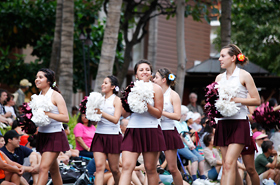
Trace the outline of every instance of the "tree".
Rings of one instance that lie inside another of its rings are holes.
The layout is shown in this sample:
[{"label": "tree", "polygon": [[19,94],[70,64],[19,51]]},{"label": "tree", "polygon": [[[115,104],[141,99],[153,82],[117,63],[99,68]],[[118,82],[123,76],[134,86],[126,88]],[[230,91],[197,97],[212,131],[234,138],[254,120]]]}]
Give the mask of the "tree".
[{"label": "tree", "polygon": [[94,90],[100,92],[101,92],[101,84],[103,83],[103,79],[108,75],[112,75],[117,45],[118,40],[119,24],[121,13],[122,0],[113,0],[115,1],[110,1],[108,5],[108,11],[106,23],[106,26],[103,40],[102,49],[100,61],[97,74],[96,79]]},{"label": "tree", "polygon": [[[185,24],[184,25],[185,17],[184,15],[185,11],[185,1],[183,0],[178,0],[177,3],[178,3],[177,7],[176,16],[176,32],[177,52],[178,63],[177,68],[177,78],[176,80],[178,84],[184,84],[185,78],[185,70],[187,59],[185,47],[185,40],[184,36],[185,32],[184,30]],[[176,87],[176,91],[180,96],[182,101],[183,97],[184,85],[177,85]]]},{"label": "tree", "polygon": [[[132,0],[124,0],[123,7],[123,15],[121,19],[120,26],[122,32],[123,32],[125,44],[124,61],[122,65],[117,67],[118,68],[117,75],[120,84],[121,86],[127,74],[128,69],[131,61],[132,61],[132,55],[131,57],[133,46],[141,42],[144,37],[148,31],[146,26],[150,19],[157,16],[162,15],[166,15],[167,19],[171,16],[175,16],[176,12],[176,4],[174,1],[164,0],[152,0],[146,1],[142,0],[138,1]],[[200,20],[202,15],[208,10],[204,8],[208,6],[212,3],[206,4],[199,1],[195,1],[193,6],[189,5],[186,7],[185,16],[192,15],[195,20]],[[107,12],[107,4],[110,0],[105,0],[104,7],[104,11]],[[131,30],[133,35],[129,34]],[[133,32],[132,30],[131,27],[134,27]],[[188,0],[185,1],[188,2]]]},{"label": "tree", "polygon": [[231,12],[232,0],[222,0],[221,3],[221,16],[220,20],[221,24],[221,47],[223,47],[229,44],[230,44],[231,40]]},{"label": "tree", "polygon": [[63,3],[62,21],[61,42],[61,46],[60,50],[61,52],[60,56],[61,56],[59,65],[60,71],[59,87],[64,98],[69,112],[71,111],[72,104],[73,82],[73,46],[74,38],[73,40],[74,34],[74,0],[64,0]]},{"label": "tree", "polygon": [[234,3],[232,7],[232,37],[233,43],[237,44],[245,55],[248,56],[249,60],[259,65],[273,73],[280,76],[280,46],[279,48],[280,42],[280,5],[279,1],[275,0],[268,1],[264,0],[254,1],[254,3],[251,1],[246,1],[234,0]]},{"label": "tree", "polygon": [[54,37],[52,45],[52,50],[51,55],[50,64],[49,68],[53,70],[54,71],[56,75],[57,81],[59,81],[60,71],[60,63],[61,45],[61,40],[62,22],[63,2],[62,4],[63,0],[57,0],[56,11],[56,21],[55,26]]}]

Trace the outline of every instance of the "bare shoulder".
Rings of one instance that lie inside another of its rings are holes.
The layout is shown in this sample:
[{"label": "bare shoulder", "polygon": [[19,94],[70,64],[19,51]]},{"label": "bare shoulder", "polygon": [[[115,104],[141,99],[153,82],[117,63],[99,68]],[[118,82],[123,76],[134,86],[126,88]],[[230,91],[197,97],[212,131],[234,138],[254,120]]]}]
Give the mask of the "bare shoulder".
[{"label": "bare shoulder", "polygon": [[246,78],[251,77],[251,74],[245,70],[241,69],[240,70],[240,76]]},{"label": "bare shoulder", "polygon": [[215,82],[217,82],[221,80],[222,78],[223,73],[222,73],[218,75],[217,76],[215,80]]},{"label": "bare shoulder", "polygon": [[171,96],[173,97],[177,97],[175,98],[179,97],[179,95],[176,91],[172,90],[171,91]]},{"label": "bare shoulder", "polygon": [[154,92],[162,92],[162,88],[158,85],[153,83],[153,88]]},{"label": "bare shoulder", "polygon": [[63,98],[61,94],[58,92],[54,90],[52,96],[55,98]]},{"label": "bare shoulder", "polygon": [[119,96],[118,98],[117,94],[114,99],[114,102],[121,102],[121,100]]}]

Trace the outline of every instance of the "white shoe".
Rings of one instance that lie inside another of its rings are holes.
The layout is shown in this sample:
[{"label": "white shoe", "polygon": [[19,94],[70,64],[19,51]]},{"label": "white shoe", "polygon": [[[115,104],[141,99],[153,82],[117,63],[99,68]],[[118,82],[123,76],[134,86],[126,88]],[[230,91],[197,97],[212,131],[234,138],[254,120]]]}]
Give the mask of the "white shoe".
[{"label": "white shoe", "polygon": [[204,184],[201,179],[195,179],[197,180],[193,181],[192,185],[204,185]]},{"label": "white shoe", "polygon": [[204,183],[204,185],[214,185],[216,184],[211,182],[207,179],[202,179],[199,181]]}]

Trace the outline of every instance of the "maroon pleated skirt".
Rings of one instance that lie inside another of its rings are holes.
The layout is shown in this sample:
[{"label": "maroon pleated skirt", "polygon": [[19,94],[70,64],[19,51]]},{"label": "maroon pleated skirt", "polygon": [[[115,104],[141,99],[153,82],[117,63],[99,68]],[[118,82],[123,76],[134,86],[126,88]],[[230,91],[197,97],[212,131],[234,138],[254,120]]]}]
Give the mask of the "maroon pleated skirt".
[{"label": "maroon pleated skirt", "polygon": [[250,130],[249,124],[247,119],[235,119],[231,120],[219,120],[215,130],[214,143],[215,146],[227,146],[230,144],[234,143],[243,144],[249,146],[251,145]]},{"label": "maroon pleated skirt", "polygon": [[120,146],[121,148],[122,136],[121,134],[116,135],[112,134],[101,134],[95,133],[94,138],[93,138],[90,151],[95,152],[100,152],[108,154],[108,153],[113,154],[119,154],[121,153]]},{"label": "maroon pleated skirt", "polygon": [[255,151],[258,151],[256,145],[256,144],[252,136],[250,136],[251,140],[251,145],[245,146],[242,151],[241,154],[242,155],[250,155],[255,153]]},{"label": "maroon pleated skirt", "polygon": [[165,151],[166,147],[164,137],[161,129],[159,125],[158,128],[127,128],[125,132],[123,140],[121,146],[121,151],[127,151],[140,153],[143,152],[154,152]]},{"label": "maroon pleated skirt", "polygon": [[162,130],[165,141],[166,146],[166,150],[173,150],[177,149],[184,148],[184,145],[180,136],[176,128],[173,129],[175,130]]},{"label": "maroon pleated skirt", "polygon": [[67,137],[64,131],[60,131],[62,132],[48,133],[44,133],[38,132],[37,142],[36,146],[36,150],[41,153],[46,152],[62,152],[70,150],[69,144],[67,138]]}]

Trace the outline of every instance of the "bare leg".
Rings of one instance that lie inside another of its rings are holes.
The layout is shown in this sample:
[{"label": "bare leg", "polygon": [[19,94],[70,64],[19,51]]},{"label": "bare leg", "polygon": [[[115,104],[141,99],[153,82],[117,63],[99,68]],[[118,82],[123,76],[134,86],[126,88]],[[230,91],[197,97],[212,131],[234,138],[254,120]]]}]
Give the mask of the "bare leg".
[{"label": "bare leg", "polygon": [[221,180],[221,184],[230,185],[235,185],[237,181],[238,180],[237,175],[239,176],[239,174],[237,172],[237,159],[244,147],[244,145],[233,143],[235,144],[231,144],[227,147],[221,147],[222,156],[223,164],[223,174]]},{"label": "bare leg", "polygon": [[95,152],[93,153],[96,167],[95,184],[98,185],[103,185],[104,183],[104,173],[106,161],[107,156],[106,155],[106,154],[99,152]]},{"label": "bare leg", "polygon": [[159,152],[144,152],[143,155],[145,168],[146,170],[148,180],[148,184],[151,185],[157,185],[159,181],[157,172],[156,167],[157,169],[158,153]]},{"label": "bare leg", "polygon": [[59,152],[44,152],[42,155],[39,172],[38,182],[37,185],[44,185],[47,183],[48,179],[48,172],[52,167],[52,171],[51,173],[53,182],[57,185],[61,184],[62,185],[62,181],[57,161],[57,158],[59,154]]},{"label": "bare leg", "polygon": [[242,156],[243,162],[250,177],[252,185],[253,184],[260,184],[260,180],[255,168],[254,154],[250,154],[252,155],[244,155]]},{"label": "bare leg", "polygon": [[[119,184],[124,185],[130,185],[131,181],[132,171],[134,170],[136,163],[138,157],[140,153],[133,152],[127,151],[123,151],[122,154],[122,170],[119,182]],[[155,164],[157,161],[158,160],[155,160]]]},{"label": "bare leg", "polygon": [[178,169],[177,164],[177,150],[168,150],[166,151],[165,152],[165,156],[167,161],[168,167],[169,170],[173,178],[173,181],[175,185],[183,185],[183,180],[181,174]]},{"label": "bare leg", "polygon": [[108,158],[109,166],[114,178],[115,184],[116,185],[118,185],[120,177],[119,162],[119,160],[120,154],[108,154]]}]

